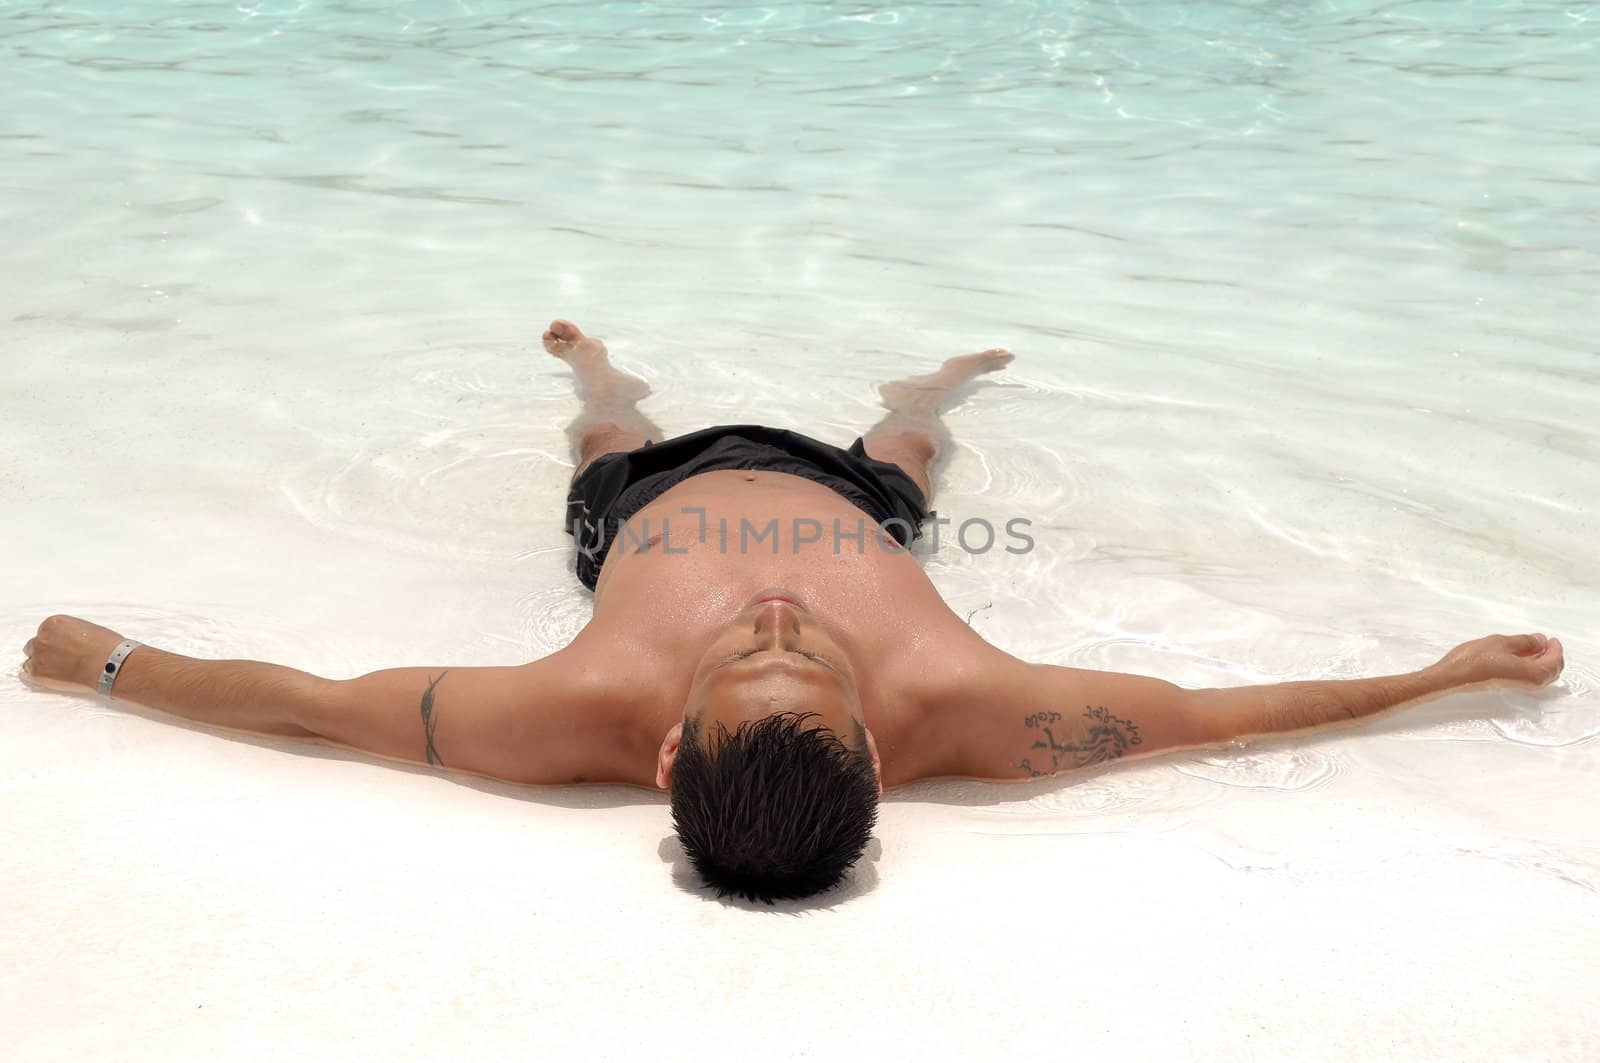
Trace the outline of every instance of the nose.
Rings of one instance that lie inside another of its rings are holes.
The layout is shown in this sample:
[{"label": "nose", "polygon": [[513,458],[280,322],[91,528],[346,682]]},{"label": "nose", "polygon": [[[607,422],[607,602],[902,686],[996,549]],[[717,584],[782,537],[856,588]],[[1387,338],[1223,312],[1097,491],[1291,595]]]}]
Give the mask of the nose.
[{"label": "nose", "polygon": [[760,603],[756,608],[752,619],[753,631],[761,648],[791,648],[798,644],[801,627],[801,619],[799,611],[792,603],[776,600]]}]

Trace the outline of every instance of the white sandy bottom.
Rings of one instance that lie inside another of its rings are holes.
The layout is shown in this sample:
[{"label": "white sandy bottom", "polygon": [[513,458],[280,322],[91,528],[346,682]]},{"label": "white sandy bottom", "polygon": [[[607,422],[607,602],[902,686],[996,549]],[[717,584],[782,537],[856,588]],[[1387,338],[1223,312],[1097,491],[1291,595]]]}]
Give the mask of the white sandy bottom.
[{"label": "white sandy bottom", "polygon": [[[536,791],[467,786],[394,767],[216,738],[136,718],[55,706],[14,706],[37,722],[6,748],[13,809],[5,851],[29,864],[8,870],[7,1028],[17,1058],[276,1059],[358,1045],[360,1057],[694,1058],[693,1038],[710,1038],[713,1059],[767,1049],[784,1058],[995,1056],[1019,1051],[1121,1058],[1582,1058],[1593,1044],[1592,872],[1504,835],[1546,828],[1497,812],[1499,831],[1484,828],[1485,808],[1417,801],[1414,788],[1364,773],[1296,789],[1232,789],[1181,773],[1197,761],[1124,767],[1069,786],[927,783],[890,796],[868,858],[826,908],[729,906],[696,897],[659,798],[624,787]],[[1506,780],[1540,778],[1548,753],[1451,742],[1454,764]],[[1393,735],[1347,741],[1415,776],[1418,744]],[[1317,747],[1337,757],[1345,739]]]}]

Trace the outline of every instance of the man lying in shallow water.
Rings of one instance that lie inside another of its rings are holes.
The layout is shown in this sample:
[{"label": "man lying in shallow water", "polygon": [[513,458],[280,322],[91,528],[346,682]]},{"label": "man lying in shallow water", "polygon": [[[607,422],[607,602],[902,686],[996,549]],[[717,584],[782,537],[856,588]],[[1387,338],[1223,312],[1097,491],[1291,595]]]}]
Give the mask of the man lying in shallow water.
[{"label": "man lying in shallow water", "polygon": [[991,645],[948,608],[906,547],[928,515],[933,463],[950,441],[937,415],[959,386],[1012,360],[1000,349],[952,358],[938,372],[882,386],[887,416],[846,452],[794,433],[749,426],[711,429],[668,441],[635,406],[649,386],[610,366],[605,346],[567,321],[555,321],[544,335],[544,347],[573,368],[583,409],[569,431],[578,465],[568,502],[569,527],[579,546],[577,576],[595,591],[593,618],[565,649],[520,667],[400,668],[337,681],[258,661],[199,661],[143,645],[129,652],[121,634],[73,617],[51,616],[25,647],[24,677],[56,690],[114,692],[116,697],[212,725],[335,742],[369,752],[528,784],[623,783],[669,789],[674,824],[691,863],[717,891],[766,900],[806,896],[835,886],[866,847],[882,789],[941,775],[1003,780],[1036,778],[1129,756],[1348,721],[1434,695],[1484,683],[1544,685],[1563,670],[1561,643],[1538,634],[1491,636],[1463,644],[1419,672],[1374,678],[1189,691],[1153,678],[1026,663]]}]

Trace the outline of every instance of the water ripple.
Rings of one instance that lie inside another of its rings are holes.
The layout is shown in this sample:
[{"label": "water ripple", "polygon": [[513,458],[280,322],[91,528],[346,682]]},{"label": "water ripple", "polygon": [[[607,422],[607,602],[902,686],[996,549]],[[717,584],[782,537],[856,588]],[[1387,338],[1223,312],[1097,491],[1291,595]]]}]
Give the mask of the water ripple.
[{"label": "water ripple", "polygon": [[1127,813],[1155,814],[1159,817],[1178,816],[1216,799],[1218,794],[1214,787],[1196,787],[1166,768],[1130,767],[1114,768],[1049,789],[1018,805],[1004,805],[988,810],[1004,816],[1037,815],[1106,816]]},{"label": "water ripple", "polygon": [[1346,768],[1340,758],[1308,749],[1285,748],[1266,750],[1238,749],[1203,755],[1173,765],[1175,770],[1185,775],[1231,787],[1288,791],[1305,791],[1322,787],[1345,774]]},{"label": "water ripple", "polygon": [[533,592],[520,598],[517,603],[519,626],[526,644],[547,653],[567,646],[588,622],[592,613],[592,600],[577,592],[575,583],[564,579],[554,585]]},{"label": "water ripple", "polygon": [[1460,847],[1455,850],[1458,855],[1490,860],[1520,869],[1526,869],[1600,896],[1600,850],[1593,846],[1569,845],[1561,851],[1556,851],[1545,845],[1510,842],[1503,844],[1474,847]]},{"label": "water ripple", "polygon": [[1600,673],[1590,664],[1573,664],[1570,659],[1558,684],[1565,689],[1565,694],[1552,696],[1548,689],[1531,697],[1522,692],[1502,692],[1513,708],[1511,713],[1497,713],[1488,722],[1505,739],[1524,745],[1550,747],[1574,745],[1600,737],[1600,713],[1594,709],[1594,692],[1600,685]]},{"label": "water ripple", "polygon": [[318,527],[416,553],[483,560],[502,560],[524,549],[532,535],[559,532],[561,517],[533,485],[565,477],[565,459],[529,444],[527,426],[520,424],[476,424],[465,427],[443,428],[421,434],[380,434],[345,457],[327,456],[288,474],[278,486],[302,517]]}]

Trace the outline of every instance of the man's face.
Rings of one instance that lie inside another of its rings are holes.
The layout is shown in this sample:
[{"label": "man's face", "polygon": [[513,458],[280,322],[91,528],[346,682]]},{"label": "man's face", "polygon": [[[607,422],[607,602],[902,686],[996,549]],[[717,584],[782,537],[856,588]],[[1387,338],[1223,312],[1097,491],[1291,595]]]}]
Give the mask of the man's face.
[{"label": "man's face", "polygon": [[[714,741],[719,723],[731,733],[744,722],[783,712],[816,714],[803,725],[826,727],[852,745],[857,724],[864,722],[854,673],[848,656],[794,592],[771,587],[754,595],[718,634],[697,665],[685,709],[685,719],[698,719],[703,741]],[[658,763],[657,785],[666,789],[683,725],[679,724],[666,736]],[[868,735],[875,766],[877,762],[875,744]]]}]

